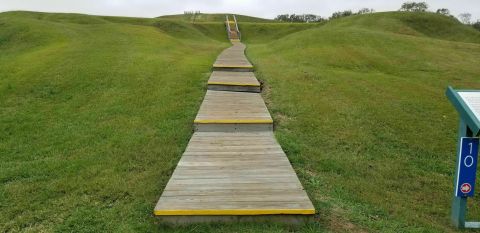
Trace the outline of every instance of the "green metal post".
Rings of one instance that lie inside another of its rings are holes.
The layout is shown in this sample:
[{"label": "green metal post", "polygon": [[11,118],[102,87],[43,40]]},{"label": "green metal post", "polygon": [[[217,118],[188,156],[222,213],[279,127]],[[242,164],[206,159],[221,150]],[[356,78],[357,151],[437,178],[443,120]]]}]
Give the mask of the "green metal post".
[{"label": "green metal post", "polygon": [[468,128],[468,127],[463,120],[460,120],[459,132],[458,133],[457,154],[455,174],[454,185],[454,192],[452,204],[452,213],[451,218],[453,225],[459,228],[465,228],[465,223],[467,208],[467,197],[456,197],[456,192],[455,194],[456,187],[455,187],[458,174],[458,165],[460,157],[460,147],[462,137],[472,137],[472,132]]}]

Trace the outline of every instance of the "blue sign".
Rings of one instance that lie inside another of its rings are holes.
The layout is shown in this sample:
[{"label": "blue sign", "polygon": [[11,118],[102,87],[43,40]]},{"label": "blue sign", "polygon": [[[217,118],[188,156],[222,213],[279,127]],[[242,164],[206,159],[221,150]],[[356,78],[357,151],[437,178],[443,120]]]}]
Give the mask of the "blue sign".
[{"label": "blue sign", "polygon": [[479,138],[466,137],[462,137],[460,145],[460,153],[458,161],[457,170],[458,174],[457,175],[455,195],[458,197],[472,197],[474,194],[474,189],[475,185],[477,164],[478,154]]}]

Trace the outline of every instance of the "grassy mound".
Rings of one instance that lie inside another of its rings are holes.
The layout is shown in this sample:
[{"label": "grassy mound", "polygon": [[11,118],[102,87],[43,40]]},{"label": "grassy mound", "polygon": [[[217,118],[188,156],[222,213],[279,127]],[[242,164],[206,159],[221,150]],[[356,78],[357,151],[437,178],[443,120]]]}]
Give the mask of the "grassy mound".
[{"label": "grassy mound", "polygon": [[[273,20],[241,15],[236,15],[239,24],[239,28],[242,34],[242,41],[249,43],[264,43],[281,38],[292,33],[319,26],[319,24],[289,23],[281,23]],[[209,35],[218,40],[225,40],[225,27],[224,23],[225,19],[225,14],[201,14],[196,16],[194,24],[192,15],[180,15],[172,15],[157,17],[160,19],[169,22],[170,26],[164,25],[169,28],[175,28],[172,30],[182,30],[181,28],[186,26],[181,26],[177,27],[178,24],[187,25],[190,27],[194,27],[208,35]]]},{"label": "grassy mound", "polygon": [[192,123],[204,94],[205,85],[211,65],[218,53],[229,44],[217,41],[193,27],[186,27],[179,31],[168,30],[161,20],[101,17],[80,15],[11,12],[0,14],[0,220],[0,231],[87,231],[91,232],[106,231],[142,232],[155,230],[154,219],[151,215],[153,207],[187,143],[192,130]]},{"label": "grassy mound", "polygon": [[[381,13],[343,18],[323,24],[302,24],[274,23],[267,20],[238,16],[243,38],[249,45],[248,54],[257,68],[257,76],[266,83],[264,94],[277,125],[277,136],[321,215],[314,223],[296,228],[272,224],[199,225],[174,229],[157,225],[151,211],[187,143],[191,133],[192,122],[202,98],[210,67],[218,53],[227,46],[222,14],[200,16],[194,25],[185,15],[160,17],[154,19],[23,12],[0,13],[0,227],[0,231],[108,231],[139,232],[151,231],[176,232],[192,231],[211,232],[346,232],[452,232],[448,222],[455,155],[457,115],[444,96],[445,86],[450,85],[460,88],[480,88],[480,54],[479,33],[447,17],[428,13]],[[480,214],[477,200],[469,203],[472,216]]]},{"label": "grassy mound", "polygon": [[[195,22],[221,22],[223,23],[226,19],[225,15],[226,16],[227,14],[220,14],[222,13],[214,14],[202,14],[195,15]],[[268,19],[261,18],[243,15],[235,15],[237,19],[238,22],[275,22],[275,21]],[[177,15],[173,15],[161,16],[157,18],[164,19],[168,19],[179,20],[183,21],[192,22],[194,18],[194,16],[192,15],[179,14]],[[231,20],[233,20],[232,15],[233,14],[228,14],[230,19]]]},{"label": "grassy mound", "polygon": [[[333,231],[423,232],[450,232],[449,216],[455,158],[456,133],[458,121],[455,111],[443,94],[448,84],[456,87],[480,89],[480,44],[473,43],[480,34],[447,17],[431,14],[382,13],[345,18],[329,22],[323,26],[298,32],[268,43],[249,46],[248,54],[257,68],[257,76],[266,83],[265,95],[277,127],[276,134],[320,213],[320,224]],[[478,200],[471,203],[470,216],[479,216]],[[441,22],[441,25],[431,26],[435,22]]]},{"label": "grassy mound", "polygon": [[462,24],[455,18],[433,13],[395,12],[386,12],[348,17],[333,21],[327,25],[334,28],[343,27],[354,27],[358,29],[362,28],[364,29],[387,32],[391,32],[401,34],[417,36],[422,36],[440,39],[463,42],[480,43],[480,33],[473,28]]},{"label": "grassy mound", "polygon": [[267,43],[276,40],[293,33],[313,28],[321,26],[323,24],[313,23],[308,24],[306,23],[249,23],[239,22],[239,29],[242,35],[242,41],[248,44]]}]

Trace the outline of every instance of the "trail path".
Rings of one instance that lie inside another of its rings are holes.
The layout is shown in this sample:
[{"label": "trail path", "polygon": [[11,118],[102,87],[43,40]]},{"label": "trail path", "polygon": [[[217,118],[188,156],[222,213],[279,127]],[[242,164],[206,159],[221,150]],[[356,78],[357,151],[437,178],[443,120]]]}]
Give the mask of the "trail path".
[{"label": "trail path", "polygon": [[273,132],[273,121],[260,94],[260,85],[253,72],[253,67],[244,54],[245,46],[235,38],[231,41],[233,45],[220,54],[213,66],[214,71],[208,82],[208,90],[194,122],[195,131],[183,155],[162,194],[153,212],[164,221],[178,224],[187,223],[221,221],[250,221],[263,220],[287,222],[297,222],[302,221],[315,214],[315,210],[300,182],[287,157],[275,138]]}]

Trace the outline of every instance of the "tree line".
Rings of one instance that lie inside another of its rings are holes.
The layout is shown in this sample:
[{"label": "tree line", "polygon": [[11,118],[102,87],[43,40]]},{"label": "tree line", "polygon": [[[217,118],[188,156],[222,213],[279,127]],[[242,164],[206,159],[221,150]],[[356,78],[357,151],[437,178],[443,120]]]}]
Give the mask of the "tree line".
[{"label": "tree line", "polygon": [[321,22],[325,20],[325,19],[320,16],[312,14],[281,14],[283,15],[278,15],[275,19],[275,20],[285,22]]},{"label": "tree line", "polygon": [[278,15],[275,19],[275,20],[285,22],[321,22],[329,20],[348,16],[362,14],[366,14],[375,12],[374,9],[367,8],[363,8],[357,12],[352,12],[351,10],[341,11],[333,13],[331,17],[327,18],[324,18],[321,16],[313,14],[286,14]]},{"label": "tree line", "polygon": [[[401,5],[400,11],[421,12],[427,12],[429,11],[429,7],[427,3],[425,2],[406,2]],[[457,19],[464,24],[469,25],[470,25],[478,30],[480,30],[480,19],[475,22],[472,21],[472,15],[469,13],[460,13],[462,14],[458,15]],[[455,18],[456,17],[450,14],[450,10],[446,8],[440,8],[435,11],[435,13],[444,15]]]},{"label": "tree line", "polygon": [[[285,22],[321,22],[334,19],[356,15],[374,13],[376,10],[368,8],[363,8],[356,12],[349,10],[334,12],[330,17],[326,18],[318,15],[312,14],[282,14],[277,16],[274,20]],[[406,2],[401,5],[399,11],[414,12],[429,12],[429,5],[425,2]],[[476,29],[480,30],[480,19],[475,22],[472,21],[472,15],[469,13],[463,13],[458,15],[457,19],[461,22],[467,25],[470,25]],[[435,13],[445,15],[451,17],[456,17],[450,14],[450,10],[446,8],[440,8],[435,11]]]}]

